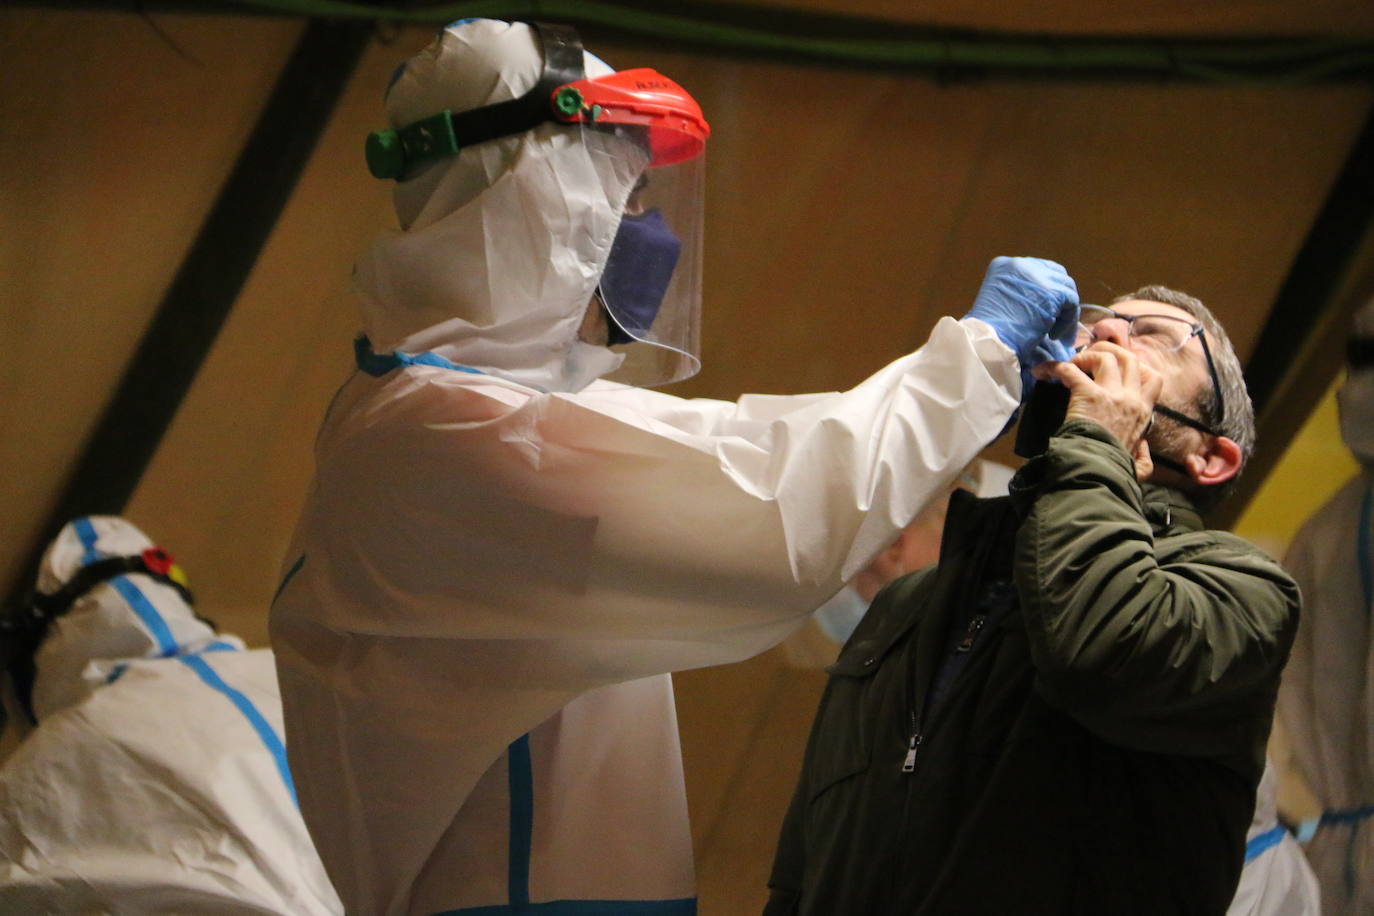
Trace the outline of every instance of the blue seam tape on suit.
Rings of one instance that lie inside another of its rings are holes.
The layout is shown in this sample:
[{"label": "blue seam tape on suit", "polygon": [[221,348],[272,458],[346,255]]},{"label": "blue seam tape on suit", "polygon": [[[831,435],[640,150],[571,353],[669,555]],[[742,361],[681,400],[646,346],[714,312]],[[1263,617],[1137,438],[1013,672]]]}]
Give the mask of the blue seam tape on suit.
[{"label": "blue seam tape on suit", "polygon": [[160,655],[165,658],[178,654],[179,648],[166,622],[143,592],[124,575],[111,580],[111,584],[134,612],[156,641]]},{"label": "blue seam tape on suit", "polygon": [[[174,657],[193,671],[207,685],[227,697],[244,716],[272,755],[292,801],[296,803],[296,795],[286,758],[284,744],[262,714],[244,694],[228,685],[198,653],[182,654],[166,622],[146,595],[126,576],[119,576],[109,581],[156,641],[161,657]],[[95,546],[98,536],[89,518],[82,518],[72,523],[84,549],[83,564],[88,564],[102,558]],[[236,651],[237,646],[217,640],[204,647],[201,652]],[[115,682],[128,668],[127,664],[116,665],[106,680],[106,684]]]},{"label": "blue seam tape on suit", "polygon": [[101,555],[94,545],[98,537],[90,518],[79,518],[72,523],[84,550],[82,564],[87,565],[100,559]]},{"label": "blue seam tape on suit", "polygon": [[1332,825],[1354,825],[1374,816],[1374,805],[1366,805],[1357,808],[1338,810],[1328,810],[1323,812],[1320,817],[1321,826]]},{"label": "blue seam tape on suit", "polygon": [[530,903],[529,886],[534,807],[532,763],[529,734],[517,738],[508,748],[509,815],[508,904],[445,911],[434,916],[503,916],[507,914],[529,914],[533,916],[696,916],[696,900],[692,898],[656,901],[612,900],[566,900]]},{"label": "blue seam tape on suit", "polygon": [[533,794],[532,765],[528,733],[511,744],[508,750],[508,771],[510,806],[509,814],[510,828],[508,871],[508,893],[510,906],[523,907],[529,905],[529,888],[530,860],[532,852]]},{"label": "blue seam tape on suit", "polygon": [[278,770],[293,803],[298,805],[297,797],[286,756],[284,744],[266,719],[251,701],[241,692],[227,684],[205,659],[198,655],[185,655],[176,659],[192,670],[208,686],[227,697],[244,716],[272,755]]},{"label": "blue seam tape on suit", "polygon": [[1248,840],[1246,844],[1244,861],[1248,863],[1269,849],[1279,844],[1287,832],[1286,828],[1282,826],[1277,826]]},{"label": "blue seam tape on suit", "polygon": [[444,911],[433,916],[506,916],[513,913],[522,916],[697,916],[696,898],[657,901],[575,900],[564,900],[529,904],[518,907],[498,905]]},{"label": "blue seam tape on suit", "polygon": [[379,354],[372,351],[370,342],[365,335],[355,338],[355,359],[358,369],[377,378],[397,369],[416,365],[443,368],[473,374],[483,374],[480,370],[452,362],[434,353],[427,351],[416,354],[409,354],[398,351]]},{"label": "blue seam tape on suit", "polygon": [[[166,622],[158,612],[153,604],[127,576],[117,576],[109,582],[139,619],[156,642],[160,656],[167,657],[177,654],[178,647]],[[72,523],[84,549],[83,565],[102,559],[102,553],[94,547],[98,536],[89,518],[81,518]]]}]

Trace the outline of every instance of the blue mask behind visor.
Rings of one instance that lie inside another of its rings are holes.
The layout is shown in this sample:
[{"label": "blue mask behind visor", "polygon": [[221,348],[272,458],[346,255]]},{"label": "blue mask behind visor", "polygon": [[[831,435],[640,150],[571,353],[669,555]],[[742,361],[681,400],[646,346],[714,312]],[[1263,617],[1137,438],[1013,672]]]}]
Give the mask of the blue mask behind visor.
[{"label": "blue mask behind visor", "polygon": [[639,215],[625,215],[622,219],[599,284],[602,301],[611,317],[608,340],[611,345],[629,343],[647,334],[663,302],[681,252],[681,243],[656,208]]}]

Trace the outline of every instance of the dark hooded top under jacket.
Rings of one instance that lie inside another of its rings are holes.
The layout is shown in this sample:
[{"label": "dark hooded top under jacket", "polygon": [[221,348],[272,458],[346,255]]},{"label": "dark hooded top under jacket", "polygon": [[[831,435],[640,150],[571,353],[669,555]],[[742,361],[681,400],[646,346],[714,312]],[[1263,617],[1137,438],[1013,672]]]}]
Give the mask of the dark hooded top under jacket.
[{"label": "dark hooded top under jacket", "polygon": [[1239,537],[1207,529],[1182,493],[1136,482],[1131,459],[1099,425],[1076,419],[1064,424],[1044,455],[1028,463],[1013,480],[1011,497],[984,501],[957,492],[945,528],[940,564],[898,580],[882,591],[833,666],[810,737],[800,781],[785,820],[773,869],[767,916],[1086,914],[1103,916],[1225,913],[1237,885],[1280,676],[1298,621],[1299,589],[1278,565]]}]

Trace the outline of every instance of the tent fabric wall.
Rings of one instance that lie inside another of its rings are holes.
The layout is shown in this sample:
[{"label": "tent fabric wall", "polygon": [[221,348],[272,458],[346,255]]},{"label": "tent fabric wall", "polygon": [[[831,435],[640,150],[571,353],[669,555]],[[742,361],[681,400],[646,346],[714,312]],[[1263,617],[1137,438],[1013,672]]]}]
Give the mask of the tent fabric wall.
[{"label": "tent fabric wall", "polygon": [[1071,34],[1175,35],[1243,34],[1248,35],[1298,35],[1374,33],[1374,9],[1364,0],[1310,0],[1301,4],[1286,0],[1223,0],[1202,4],[1186,0],[1145,0],[1131,4],[1093,3],[1080,0],[1042,0],[1036,3],[1012,4],[991,3],[986,0],[941,0],[935,3],[912,4],[906,0],[856,0],[841,5],[834,0],[745,0],[746,5],[833,14],[838,13],[926,25],[968,29]]},{"label": "tent fabric wall", "polygon": [[172,47],[139,17],[0,10],[0,154],[5,164],[0,173],[0,344],[6,356],[0,369],[0,496],[6,507],[0,527],[0,572],[8,580],[23,555],[182,257],[252,124],[300,27],[295,22],[217,18],[170,23],[181,50]]},{"label": "tent fabric wall", "polygon": [[[1374,98],[1368,86],[1201,87],[1035,83],[939,85],[917,77],[711,58],[630,45],[594,47],[616,67],[652,65],[689,87],[710,118],[703,374],[672,391],[713,397],[845,388],[922,341],[941,314],[962,314],[993,254],[1031,254],[1063,260],[1090,302],[1154,281],[1182,287],[1212,303],[1245,357],[1295,253]],[[0,459],[1,463],[0,572],[21,559],[254,121],[302,26],[295,20],[159,14],[153,16],[0,10],[0,221]],[[427,42],[431,29],[390,30],[369,48],[253,273],[127,511],[178,556],[191,575],[203,612],[260,645],[278,565],[310,476],[313,433],[332,393],[351,370],[350,340],[358,324],[348,281],[353,258],[390,217],[387,186],[366,176],[361,139],[381,124],[380,92],[395,64]],[[757,912],[772,845],[822,676],[790,670],[774,651],[737,669],[686,673],[677,678],[705,914]],[[1302,30],[1346,21],[1374,29],[1369,4],[1269,2],[1198,7],[1170,1],[1135,7],[1132,18],[1068,0],[1015,12],[964,0],[931,13],[936,20],[985,27],[1142,31]],[[909,5],[873,0],[854,12],[911,18]]]}]

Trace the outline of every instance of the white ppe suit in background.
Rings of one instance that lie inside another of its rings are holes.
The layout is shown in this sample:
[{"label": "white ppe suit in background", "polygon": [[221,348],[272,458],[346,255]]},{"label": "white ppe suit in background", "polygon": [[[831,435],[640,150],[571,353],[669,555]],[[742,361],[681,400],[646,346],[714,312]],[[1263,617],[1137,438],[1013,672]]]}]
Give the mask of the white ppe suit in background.
[{"label": "white ppe suit in background", "polygon": [[1298,842],[1286,827],[1280,825],[1276,805],[1276,778],[1273,763],[1266,760],[1266,766],[1257,794],[1257,805],[1247,837],[1244,864],[1235,896],[1227,911],[1227,916],[1320,916],[1322,909],[1318,884]]},{"label": "white ppe suit in background", "polygon": [[[131,573],[98,583],[53,623],[38,651],[33,703],[39,724],[0,769],[0,914],[278,914],[336,916],[343,911],[310,841],[294,800],[281,741],[281,713],[270,651],[246,651],[238,638],[220,635],[194,615],[176,589],[143,573]],[[44,557],[38,586],[53,593],[82,567],[104,558],[138,555],[152,542],[123,518],[95,517],[68,523]]]},{"label": "white ppe suit in background", "polygon": [[[580,137],[548,126],[479,145],[397,187],[398,211],[407,230],[381,239],[358,265],[368,343],[360,343],[360,368],[333,400],[317,440],[315,479],[296,532],[271,617],[293,771],[304,817],[348,911],[364,914],[506,913],[533,902],[541,913],[694,914],[692,855],[669,671],[741,660],[777,643],[878,551],[1003,428],[1021,392],[1017,358],[981,320],[941,320],[927,344],[847,392],[789,397],[746,396],[737,403],[689,400],[589,379],[619,361],[612,351],[575,342],[625,195],[637,173],[600,175],[591,189]],[[523,93],[539,72],[539,57],[525,27],[481,20],[451,27],[399,77],[387,104],[394,124],[446,107],[460,110]],[[479,96],[412,103],[448,65],[477,49],[498,62],[502,78],[455,80],[451,91]]]},{"label": "white ppe suit in background", "polygon": [[[1374,609],[1374,550],[1371,546],[1371,502],[1374,497],[1374,366],[1351,366],[1338,396],[1342,436],[1362,469],[1300,528],[1284,561],[1304,594],[1302,618],[1280,692],[1277,712],[1287,733],[1297,769],[1324,809],[1314,833],[1304,849],[1321,886],[1324,911],[1334,915],[1374,913],[1374,645],[1369,618]],[[1374,341],[1374,304],[1373,300],[1359,311],[1355,324],[1356,337]]]}]

